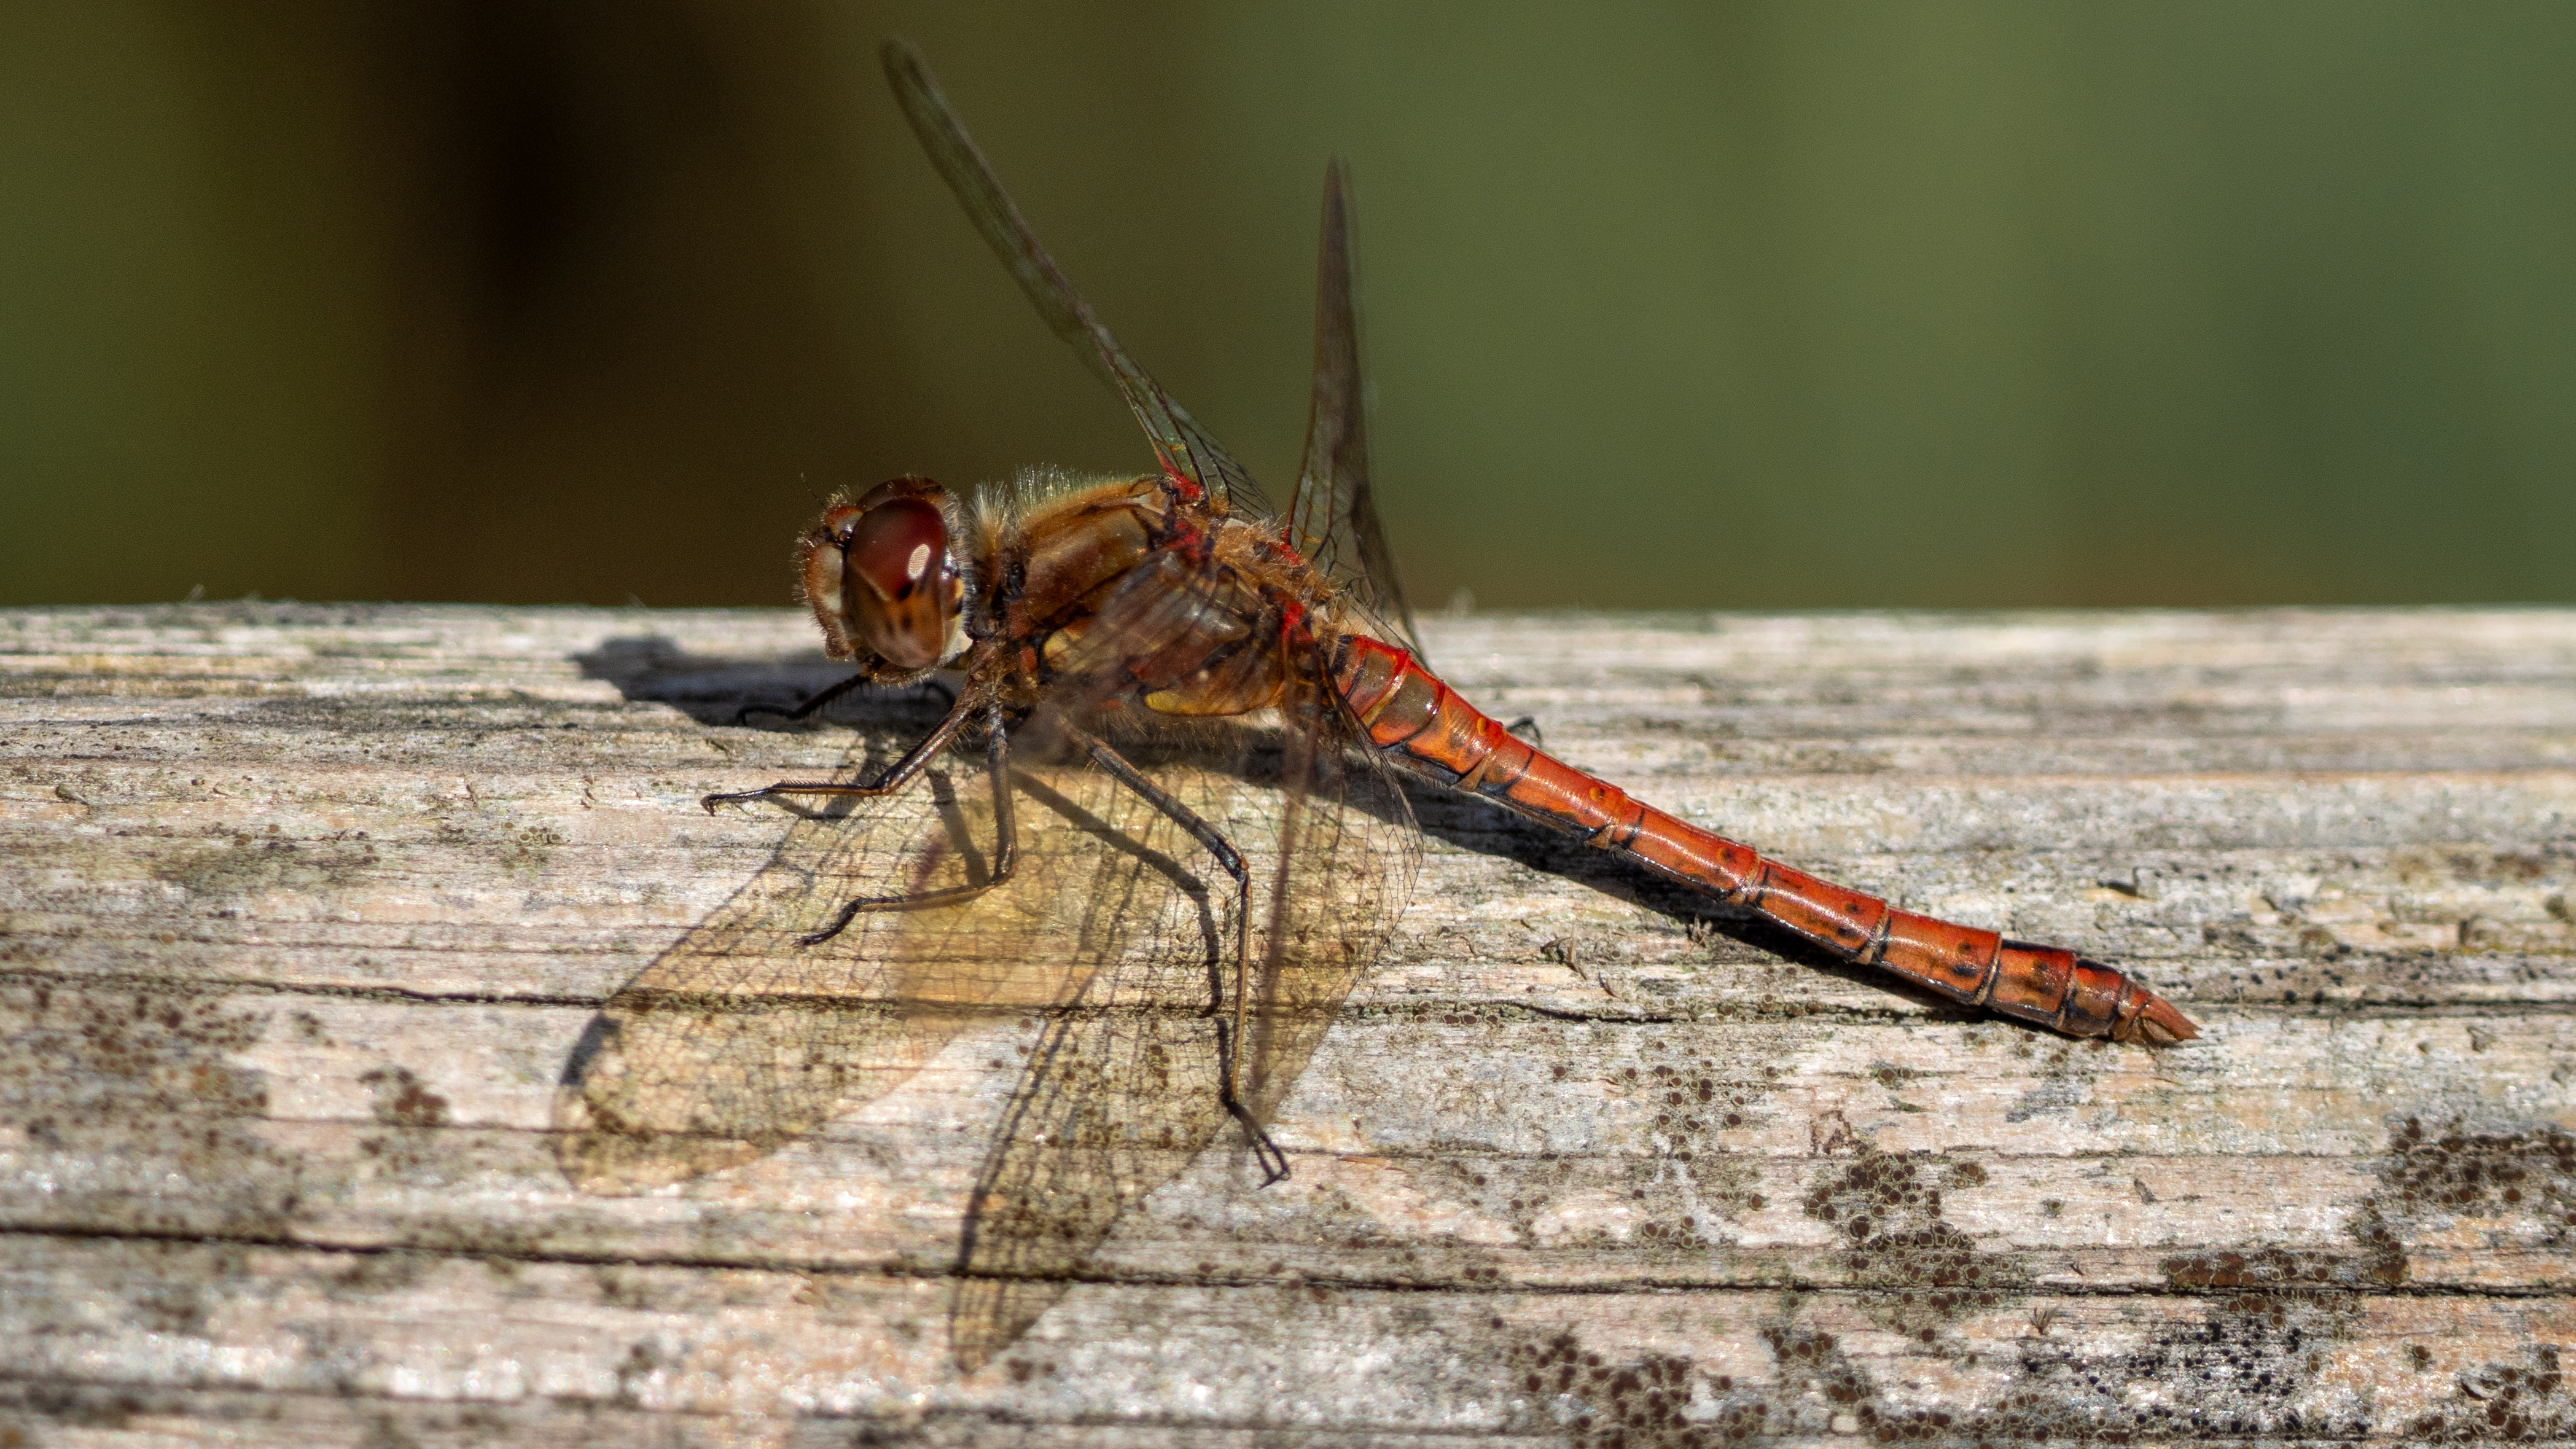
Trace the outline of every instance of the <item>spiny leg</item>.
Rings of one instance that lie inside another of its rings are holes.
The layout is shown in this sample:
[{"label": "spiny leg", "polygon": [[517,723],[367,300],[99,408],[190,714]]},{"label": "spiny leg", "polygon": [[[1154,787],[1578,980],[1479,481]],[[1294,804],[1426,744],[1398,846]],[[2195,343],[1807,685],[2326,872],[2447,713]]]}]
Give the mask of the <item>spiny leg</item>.
[{"label": "spiny leg", "polygon": [[1287,1178],[1291,1171],[1284,1153],[1243,1103],[1240,1091],[1240,1062],[1247,1026],[1251,892],[1250,874],[1242,855],[1226,837],[1176,798],[1150,780],[1101,739],[1068,725],[1068,738],[1079,743],[1097,765],[1191,835],[1234,881],[1237,895],[1237,933],[1233,1024],[1230,1032],[1219,1022],[1222,1065],[1219,1087],[1221,1103],[1246,1132],[1265,1177],[1265,1186]]},{"label": "spiny leg", "polygon": [[831,925],[798,938],[801,945],[817,945],[838,935],[862,912],[920,909],[963,902],[1009,882],[1017,864],[1016,820],[1008,771],[1007,737],[996,705],[989,720],[987,766],[994,804],[996,833],[992,867],[987,879],[979,883],[890,897],[862,897],[847,901]]},{"label": "spiny leg", "polygon": [[[994,803],[996,836],[992,868],[986,881],[899,896],[855,898],[846,902],[830,925],[797,938],[802,945],[818,945],[842,933],[862,912],[915,909],[962,902],[1009,882],[1017,863],[1016,821],[1008,772],[1008,736],[999,702],[988,702],[985,707],[988,736],[987,766]],[[937,728],[871,785],[783,782],[757,791],[711,795],[702,802],[711,813],[717,804],[752,800],[783,794],[819,794],[840,797],[876,798],[888,795],[908,784],[955,735],[968,711],[961,702]]]},{"label": "spiny leg", "polygon": [[[910,783],[950,744],[980,702],[970,693],[955,700],[941,722],[871,784],[832,782],[780,782],[752,791],[708,794],[701,799],[702,806],[712,814],[718,804],[740,803],[786,795],[810,795],[840,798],[880,798],[893,793]],[[981,700],[999,735],[999,706]]]}]

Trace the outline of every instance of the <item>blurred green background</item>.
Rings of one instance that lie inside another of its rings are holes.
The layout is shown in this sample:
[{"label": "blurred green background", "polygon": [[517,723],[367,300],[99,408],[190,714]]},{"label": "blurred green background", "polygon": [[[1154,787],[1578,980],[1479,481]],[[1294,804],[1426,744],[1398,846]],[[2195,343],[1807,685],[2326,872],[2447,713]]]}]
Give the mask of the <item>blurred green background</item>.
[{"label": "blurred green background", "polygon": [[580,3],[16,3],[0,12],[0,602],[267,597],[787,603],[786,548],[829,490],[909,471],[972,483],[1032,462],[1135,472],[1149,459],[1122,410],[1039,324],[922,161],[876,66],[882,36],[916,39],[1044,237],[1136,356],[1282,495],[1304,429],[1316,196],[1328,155],[1354,162],[1378,477],[1396,552],[1419,604],[1757,607],[2576,600],[2576,4],[2540,3],[1771,3],[1545,6]]}]

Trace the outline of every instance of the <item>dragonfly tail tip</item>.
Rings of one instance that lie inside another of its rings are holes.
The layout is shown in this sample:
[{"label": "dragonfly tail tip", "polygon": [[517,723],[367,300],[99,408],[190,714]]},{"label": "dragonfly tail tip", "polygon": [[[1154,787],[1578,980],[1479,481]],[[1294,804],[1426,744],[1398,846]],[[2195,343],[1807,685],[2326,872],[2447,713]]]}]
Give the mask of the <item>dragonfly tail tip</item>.
[{"label": "dragonfly tail tip", "polygon": [[2151,1046],[2171,1046],[2195,1039],[2199,1036],[2197,1025],[2160,997],[2148,995],[2133,1019],[2129,1030],[2120,1034],[2126,1039],[2139,1040]]}]

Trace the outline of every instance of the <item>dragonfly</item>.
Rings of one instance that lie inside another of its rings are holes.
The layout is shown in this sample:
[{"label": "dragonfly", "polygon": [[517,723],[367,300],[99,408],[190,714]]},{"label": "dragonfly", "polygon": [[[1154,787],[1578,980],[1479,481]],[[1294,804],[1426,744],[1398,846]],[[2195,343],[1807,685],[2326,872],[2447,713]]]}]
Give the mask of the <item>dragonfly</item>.
[{"label": "dragonfly", "polygon": [[[913,47],[896,40],[882,54],[893,91],[938,172],[1050,327],[1125,401],[1152,447],[1155,472],[1103,481],[1039,473],[964,497],[926,478],[900,477],[830,506],[797,545],[799,582],[831,656],[855,670],[787,714],[806,718],[854,688],[943,682],[948,702],[933,725],[892,761],[854,760],[834,777],[706,796],[708,810],[771,803],[797,813],[777,865],[610,999],[576,1053],[558,1100],[558,1157],[578,1188],[640,1192],[748,1161],[904,1084],[962,1033],[1004,1017],[1044,1021],[965,1209],[949,1326],[953,1362],[969,1373],[1002,1352],[1060,1297],[1118,1221],[1234,1124],[1266,1185],[1294,1167],[1268,1128],[1358,978],[1388,947],[1421,851],[1406,781],[1472,795],[1940,996],[2073,1035],[2168,1047],[2197,1035],[2182,1012],[2118,969],[2067,950],[1927,916],[1809,874],[1627,795],[1482,713],[1429,669],[1378,516],[1367,460],[1347,168],[1327,167],[1320,232],[1315,356],[1304,462],[1286,510],[1123,350],[1037,238]],[[958,760],[980,763],[980,792],[949,777]]]}]

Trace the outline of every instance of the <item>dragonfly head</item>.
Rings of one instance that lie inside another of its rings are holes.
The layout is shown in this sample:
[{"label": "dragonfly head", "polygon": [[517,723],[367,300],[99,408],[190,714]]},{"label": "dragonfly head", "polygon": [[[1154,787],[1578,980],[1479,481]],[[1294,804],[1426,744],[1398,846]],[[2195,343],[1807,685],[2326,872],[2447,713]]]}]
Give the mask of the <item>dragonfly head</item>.
[{"label": "dragonfly head", "polygon": [[931,480],[908,476],[883,483],[852,502],[835,504],[798,543],[797,564],[805,598],[813,607],[832,657],[857,661],[873,676],[913,675],[949,661],[964,650],[965,573],[951,547],[959,532],[959,515],[946,490]]}]

